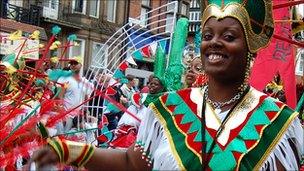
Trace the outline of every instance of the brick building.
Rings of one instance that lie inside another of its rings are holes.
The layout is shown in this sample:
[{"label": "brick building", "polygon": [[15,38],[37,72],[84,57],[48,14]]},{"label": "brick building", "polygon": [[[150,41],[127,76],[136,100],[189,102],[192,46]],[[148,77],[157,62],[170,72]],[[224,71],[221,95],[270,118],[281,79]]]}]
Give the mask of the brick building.
[{"label": "brick building", "polygon": [[[4,0],[1,6],[3,10],[6,6],[13,8],[8,10],[7,9],[5,15],[2,9],[1,21],[1,31],[10,32],[13,30],[22,29],[20,30],[31,32],[37,29],[42,32],[42,41],[46,41],[46,33],[49,37],[52,26],[57,25],[61,27],[61,32],[57,38],[62,44],[66,44],[66,39],[69,34],[76,34],[78,39],[76,40],[79,46],[70,48],[66,53],[66,57],[81,56],[84,60],[84,68],[87,69],[91,62],[92,56],[96,55],[103,45],[104,42],[123,25],[126,23],[127,19],[128,1],[110,0],[112,1],[88,0],[34,0],[30,1],[20,0]],[[20,25],[13,28],[4,28],[2,23],[12,22],[12,19]],[[33,6],[39,9],[35,18],[31,18],[34,10]],[[8,17],[13,9],[15,11],[16,17]],[[19,14],[25,11],[29,12],[28,17],[24,17],[25,15]],[[102,60],[107,63],[109,57],[107,56]],[[59,57],[62,50],[58,50],[57,53]],[[27,26],[23,26],[20,22],[27,23]],[[15,8],[19,8],[16,11]]]}]

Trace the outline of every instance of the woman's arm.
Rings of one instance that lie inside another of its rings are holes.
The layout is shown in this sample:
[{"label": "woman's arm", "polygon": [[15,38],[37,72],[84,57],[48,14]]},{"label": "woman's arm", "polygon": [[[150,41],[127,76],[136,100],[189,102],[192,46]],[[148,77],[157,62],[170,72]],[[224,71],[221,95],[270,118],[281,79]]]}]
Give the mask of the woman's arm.
[{"label": "woman's arm", "polygon": [[141,154],[138,150],[134,151],[134,144],[126,151],[111,149],[99,149],[101,148],[96,149],[92,157],[85,166],[88,170],[99,170],[103,169],[108,170],[150,170],[152,169],[147,166],[147,162],[145,160],[141,159]]},{"label": "woman's arm", "polygon": [[[89,170],[103,170],[101,169],[108,170],[151,170],[152,168],[148,166],[146,161],[141,158],[141,154],[138,149],[134,151],[134,143],[127,151],[112,149],[106,149],[96,148],[92,156],[89,161],[83,166]],[[47,146],[34,154],[32,158],[38,168],[39,169],[51,164],[55,164],[59,162],[59,158],[53,148]]]}]

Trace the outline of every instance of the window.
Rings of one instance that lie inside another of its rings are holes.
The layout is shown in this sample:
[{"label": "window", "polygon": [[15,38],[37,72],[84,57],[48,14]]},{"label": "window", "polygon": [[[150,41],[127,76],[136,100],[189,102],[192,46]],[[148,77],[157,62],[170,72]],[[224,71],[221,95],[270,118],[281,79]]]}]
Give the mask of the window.
[{"label": "window", "polygon": [[142,0],[142,5],[145,6],[150,7],[150,0]]},{"label": "window", "polygon": [[174,15],[172,14],[167,14],[166,17],[166,32],[173,32],[173,29],[174,25],[173,27],[174,23]]},{"label": "window", "polygon": [[44,0],[43,3],[43,17],[47,18],[56,19],[58,18],[58,14],[59,0]]},{"label": "window", "polygon": [[[69,58],[73,58],[77,56],[80,56],[81,57],[83,62],[84,62],[85,48],[85,40],[81,39],[76,39],[78,40],[74,41],[74,44],[78,44],[78,46],[72,46],[69,50]],[[82,71],[81,69],[81,73],[82,75]]]},{"label": "window", "polygon": [[116,18],[116,5],[117,1],[115,0],[110,0],[108,1],[107,2],[107,20],[111,22],[115,22]]},{"label": "window", "polygon": [[[98,67],[106,67],[107,65],[108,58],[107,57],[108,50],[107,46],[103,46],[105,45],[100,43],[94,42],[93,41],[92,48],[92,58],[90,59],[95,60],[97,59],[101,62],[97,62]],[[97,54],[98,56],[98,57],[96,56]],[[103,58],[101,59],[98,58]]]},{"label": "window", "polygon": [[93,17],[97,17],[98,19],[99,15],[100,1],[98,0],[90,0],[89,2],[90,8],[89,15]]},{"label": "window", "polygon": [[[23,1],[17,0],[9,0],[8,3],[16,6],[22,7],[23,5]],[[1,2],[2,4],[2,1]]]},{"label": "window", "polygon": [[181,14],[185,16],[187,16],[187,10],[188,6],[186,4],[182,3],[181,8]]},{"label": "window", "polygon": [[149,14],[148,13],[151,9],[150,4],[150,0],[142,0],[141,5],[141,12],[140,19],[141,23],[140,25],[144,27],[146,27],[148,23]]},{"label": "window", "polygon": [[149,10],[145,8],[141,8],[141,14],[140,19],[141,23],[140,24],[141,26],[146,27],[146,26],[148,23],[148,17],[149,15],[148,14]]},{"label": "window", "polygon": [[73,11],[76,12],[85,14],[86,12],[86,0],[73,0],[73,5],[72,3],[73,9]]},{"label": "window", "polygon": [[199,8],[199,4],[197,0],[191,0],[190,7],[191,8]]},{"label": "window", "polygon": [[200,11],[192,11],[194,12],[190,12],[190,16],[189,20],[192,21],[200,21]]}]

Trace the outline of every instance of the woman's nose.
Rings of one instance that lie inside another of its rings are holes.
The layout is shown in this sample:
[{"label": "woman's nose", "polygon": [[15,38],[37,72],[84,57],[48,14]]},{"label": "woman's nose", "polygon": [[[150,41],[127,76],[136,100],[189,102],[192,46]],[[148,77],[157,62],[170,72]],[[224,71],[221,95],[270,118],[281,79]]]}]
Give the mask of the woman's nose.
[{"label": "woman's nose", "polygon": [[223,44],[222,43],[219,39],[219,37],[218,36],[214,36],[210,41],[209,47],[212,48],[221,48]]}]

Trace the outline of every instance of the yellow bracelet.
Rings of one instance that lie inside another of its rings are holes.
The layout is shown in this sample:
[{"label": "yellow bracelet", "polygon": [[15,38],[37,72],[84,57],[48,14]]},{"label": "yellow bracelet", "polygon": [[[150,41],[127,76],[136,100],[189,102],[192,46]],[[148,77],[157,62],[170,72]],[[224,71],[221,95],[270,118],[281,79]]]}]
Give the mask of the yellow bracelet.
[{"label": "yellow bracelet", "polygon": [[60,139],[56,137],[57,138],[48,139],[48,144],[54,149],[57,154],[59,158],[60,162],[78,167],[81,167],[85,165],[89,160],[92,156],[94,152],[94,146],[87,144]]}]

